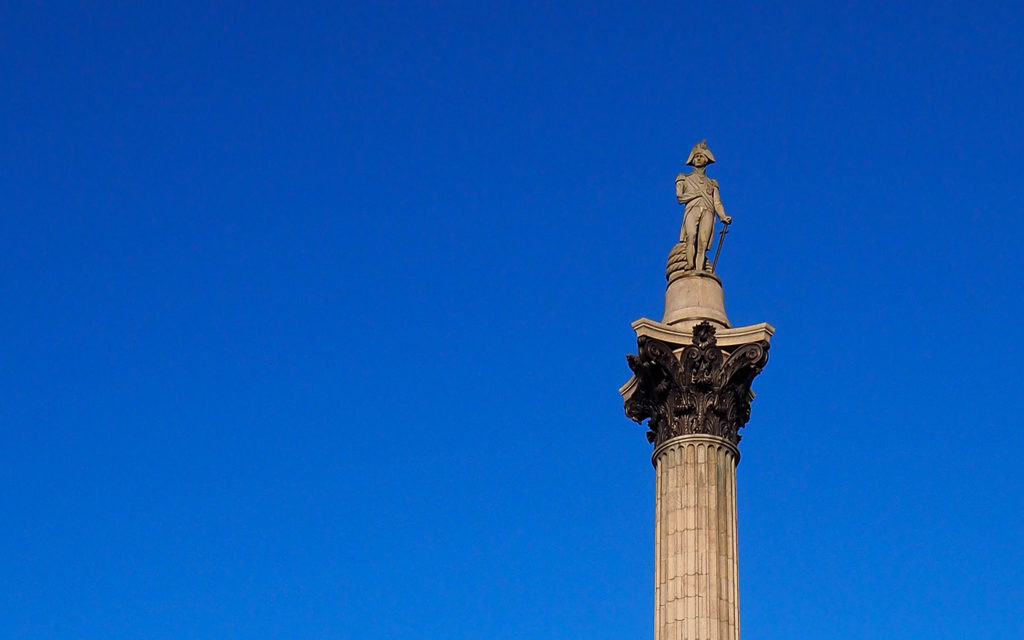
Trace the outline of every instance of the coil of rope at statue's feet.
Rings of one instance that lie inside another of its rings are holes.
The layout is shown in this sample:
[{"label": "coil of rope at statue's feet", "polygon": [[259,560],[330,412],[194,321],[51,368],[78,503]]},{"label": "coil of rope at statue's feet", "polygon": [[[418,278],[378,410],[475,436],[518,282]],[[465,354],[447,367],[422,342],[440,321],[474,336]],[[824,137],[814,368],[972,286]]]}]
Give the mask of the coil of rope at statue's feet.
[{"label": "coil of rope at statue's feet", "polygon": [[686,244],[683,242],[677,242],[670,251],[668,258],[666,269],[666,279],[670,281],[675,273],[687,270],[686,249]]}]

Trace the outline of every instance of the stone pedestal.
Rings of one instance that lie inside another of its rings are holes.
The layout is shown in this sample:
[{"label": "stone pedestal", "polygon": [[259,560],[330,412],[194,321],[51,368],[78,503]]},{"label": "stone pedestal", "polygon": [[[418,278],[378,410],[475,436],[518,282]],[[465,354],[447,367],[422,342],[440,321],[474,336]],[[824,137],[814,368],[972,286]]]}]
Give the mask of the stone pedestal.
[{"label": "stone pedestal", "polygon": [[720,328],[730,328],[730,323],[725,311],[724,294],[721,281],[717,275],[706,271],[677,271],[669,276],[665,297],[665,311],[662,323],[682,329],[689,329],[703,321],[709,322]]},{"label": "stone pedestal", "polygon": [[696,434],[675,437],[657,446],[652,457],[656,472],[655,613],[655,640],[739,640],[739,610],[736,493],[735,478],[739,453],[737,447],[725,438]]},{"label": "stone pedestal", "polygon": [[666,278],[668,282],[665,297],[665,309],[662,324],[688,330],[702,321],[707,321],[719,328],[729,328],[730,324],[725,311],[723,286],[720,278],[715,274],[703,253],[698,253],[695,262],[697,269],[686,268],[686,245],[682,241],[675,244],[670,252],[666,267]]}]

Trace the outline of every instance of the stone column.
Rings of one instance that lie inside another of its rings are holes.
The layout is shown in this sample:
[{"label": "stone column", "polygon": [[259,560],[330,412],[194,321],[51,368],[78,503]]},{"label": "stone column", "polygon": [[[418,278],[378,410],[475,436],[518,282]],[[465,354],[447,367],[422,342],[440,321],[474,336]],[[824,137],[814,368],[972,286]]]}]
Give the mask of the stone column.
[{"label": "stone column", "polygon": [[739,456],[737,447],[724,438],[699,434],[674,437],[655,449],[652,460],[656,469],[656,493],[655,640],[739,640],[739,617],[737,561],[736,466]]},{"label": "stone column", "polygon": [[[656,470],[655,640],[739,640],[739,613],[736,492],[739,433],[750,417],[751,383],[768,361],[768,325],[721,330],[724,344],[718,345],[715,325],[701,321],[686,335],[665,325],[635,324],[638,329],[638,354],[626,356],[635,377],[622,388],[627,416],[638,422],[648,419],[648,440],[654,444],[652,460]],[[654,338],[648,332],[665,339],[691,337],[689,345]]]}]

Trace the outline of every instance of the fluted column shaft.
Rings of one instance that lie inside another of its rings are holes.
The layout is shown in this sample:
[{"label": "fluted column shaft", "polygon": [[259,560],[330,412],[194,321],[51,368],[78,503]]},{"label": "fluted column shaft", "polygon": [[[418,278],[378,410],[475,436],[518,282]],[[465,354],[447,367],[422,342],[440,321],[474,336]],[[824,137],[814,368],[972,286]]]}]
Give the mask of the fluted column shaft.
[{"label": "fluted column shaft", "polygon": [[655,640],[739,640],[738,550],[737,541],[736,474],[739,452],[735,445],[724,438],[702,434],[675,436],[655,448],[652,458],[656,471],[656,493]]}]

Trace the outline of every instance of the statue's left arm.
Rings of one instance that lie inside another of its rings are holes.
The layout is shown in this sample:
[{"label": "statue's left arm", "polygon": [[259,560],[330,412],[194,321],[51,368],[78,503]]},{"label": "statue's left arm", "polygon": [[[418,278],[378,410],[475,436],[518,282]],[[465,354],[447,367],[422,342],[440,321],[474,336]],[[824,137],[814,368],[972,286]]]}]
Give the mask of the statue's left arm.
[{"label": "statue's left arm", "polygon": [[717,182],[716,181],[713,192],[713,201],[715,213],[722,222],[726,224],[730,224],[732,220],[730,216],[726,215],[721,199]]}]

